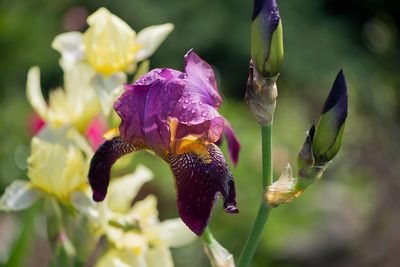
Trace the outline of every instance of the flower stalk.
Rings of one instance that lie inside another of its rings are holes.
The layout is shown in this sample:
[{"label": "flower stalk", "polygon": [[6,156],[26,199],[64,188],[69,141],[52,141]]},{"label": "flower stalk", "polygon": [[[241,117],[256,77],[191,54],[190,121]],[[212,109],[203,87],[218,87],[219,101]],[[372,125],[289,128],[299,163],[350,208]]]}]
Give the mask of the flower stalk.
[{"label": "flower stalk", "polygon": [[[262,235],[270,211],[270,207],[266,204],[263,198],[261,198],[261,202],[257,216],[251,231],[248,237],[243,249],[238,263],[238,267],[244,267],[249,266]],[[272,153],[272,123],[267,125],[261,126],[262,150],[262,163],[263,171],[262,182],[263,188],[266,188],[272,184],[273,180]]]}]

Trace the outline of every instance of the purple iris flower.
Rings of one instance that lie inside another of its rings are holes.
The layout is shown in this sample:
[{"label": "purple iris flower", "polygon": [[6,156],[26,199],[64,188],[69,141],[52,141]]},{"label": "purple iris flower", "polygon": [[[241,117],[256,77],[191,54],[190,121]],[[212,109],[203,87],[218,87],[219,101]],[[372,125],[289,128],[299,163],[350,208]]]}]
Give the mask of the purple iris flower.
[{"label": "purple iris flower", "polygon": [[237,164],[240,145],[229,123],[218,113],[217,109],[223,101],[218,92],[217,85],[213,69],[193,51],[189,51],[185,56],[185,72],[165,68],[152,70],[133,84],[125,86],[125,91],[115,103],[114,107],[121,120],[119,128],[120,135],[104,143],[96,152],[91,162],[89,173],[89,181],[93,191],[93,199],[100,202],[105,198],[110,177],[110,170],[113,163],[121,156],[136,150],[145,149],[152,150],[169,164],[174,175],[177,192],[177,206],[182,219],[190,229],[198,235],[202,234],[207,224],[218,194],[224,199],[224,210],[228,213],[237,213],[234,182],[232,174],[218,145],[224,135],[227,140],[230,157],[234,165]]}]

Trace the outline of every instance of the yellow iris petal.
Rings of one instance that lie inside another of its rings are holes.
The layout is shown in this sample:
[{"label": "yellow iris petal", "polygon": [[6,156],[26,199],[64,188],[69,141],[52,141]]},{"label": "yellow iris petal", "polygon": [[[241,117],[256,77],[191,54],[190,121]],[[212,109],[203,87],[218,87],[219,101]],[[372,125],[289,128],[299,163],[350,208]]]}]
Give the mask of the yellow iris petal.
[{"label": "yellow iris petal", "polygon": [[122,20],[104,8],[101,8],[88,17],[89,28],[84,34],[84,40],[86,56],[89,62],[99,73],[110,74],[114,72],[127,70],[129,66],[133,63],[135,54],[135,31],[127,24]]},{"label": "yellow iris petal", "polygon": [[33,186],[42,190],[49,194],[53,195],[63,201],[69,201],[69,196],[73,191],[82,189],[86,184],[87,164],[80,150],[70,144],[67,148],[59,144],[55,144],[44,141],[36,137],[32,138],[32,151],[31,155],[28,159],[29,167],[28,172],[28,176]]}]

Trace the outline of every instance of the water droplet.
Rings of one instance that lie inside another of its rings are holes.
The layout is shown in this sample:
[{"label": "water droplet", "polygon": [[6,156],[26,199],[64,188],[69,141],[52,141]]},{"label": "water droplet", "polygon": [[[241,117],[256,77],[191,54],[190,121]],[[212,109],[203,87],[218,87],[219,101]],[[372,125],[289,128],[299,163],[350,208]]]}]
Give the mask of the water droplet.
[{"label": "water droplet", "polygon": [[179,99],[178,102],[181,103],[182,101],[182,99]]},{"label": "water droplet", "polygon": [[188,107],[185,105],[183,105],[183,109],[186,109]]},{"label": "water droplet", "polygon": [[189,97],[191,94],[189,91],[188,93]]},{"label": "water droplet", "polygon": [[189,100],[185,99],[187,100],[184,100],[184,103],[187,103],[185,104],[189,103]]},{"label": "water droplet", "polygon": [[200,100],[198,104],[201,105],[203,104]]},{"label": "water droplet", "polygon": [[194,114],[196,111],[193,109],[190,111]]},{"label": "water droplet", "polygon": [[203,112],[202,111],[201,116],[206,117],[207,115],[207,113],[206,112]]}]

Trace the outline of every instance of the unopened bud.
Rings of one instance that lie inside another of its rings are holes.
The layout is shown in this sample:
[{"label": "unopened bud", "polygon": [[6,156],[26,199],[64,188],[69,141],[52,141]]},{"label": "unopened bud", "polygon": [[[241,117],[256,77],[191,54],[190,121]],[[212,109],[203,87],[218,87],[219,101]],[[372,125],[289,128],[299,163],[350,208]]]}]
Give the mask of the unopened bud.
[{"label": "unopened bud", "polygon": [[208,233],[208,237],[205,240],[204,244],[204,248],[205,252],[209,259],[212,267],[235,267],[235,265],[233,255],[220,244],[218,242],[212,235],[211,233]]},{"label": "unopened bud", "polygon": [[344,75],[342,71],[340,71],[337,76],[330,93],[324,105],[321,116],[317,125],[313,141],[313,152],[316,164],[322,164],[331,161],[338,152],[340,148],[344,131],[345,121],[347,116],[348,100],[347,88]]},{"label": "unopened bud", "polygon": [[283,61],[284,54],[283,47],[283,37],[282,24],[276,0],[255,0],[252,19],[251,32],[251,57],[258,72],[264,77],[272,77],[278,74]]}]

